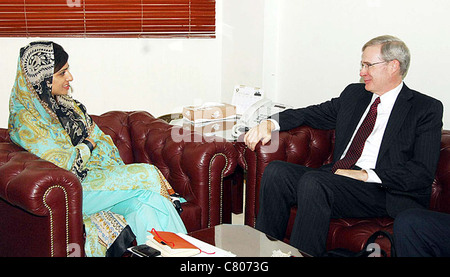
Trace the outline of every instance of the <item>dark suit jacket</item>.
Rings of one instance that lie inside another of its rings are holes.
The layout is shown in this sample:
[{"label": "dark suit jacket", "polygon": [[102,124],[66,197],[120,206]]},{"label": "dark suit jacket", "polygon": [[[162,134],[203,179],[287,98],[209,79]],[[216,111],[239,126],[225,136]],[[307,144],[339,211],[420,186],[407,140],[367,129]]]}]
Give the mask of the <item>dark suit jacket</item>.
[{"label": "dark suit jacket", "polygon": [[[374,170],[382,181],[381,186],[387,190],[386,201],[387,211],[393,217],[401,211],[412,207],[428,207],[431,193],[431,185],[433,181],[439,157],[442,123],[443,107],[440,101],[410,89],[404,85],[395,103],[387,124]],[[286,110],[273,118],[279,122],[281,131],[288,130],[303,125],[307,125],[317,129],[335,129],[335,146],[333,162],[335,162],[341,157],[370,101],[373,94],[365,90],[365,84],[351,84],[343,91],[339,97],[321,104],[293,110]]]}]

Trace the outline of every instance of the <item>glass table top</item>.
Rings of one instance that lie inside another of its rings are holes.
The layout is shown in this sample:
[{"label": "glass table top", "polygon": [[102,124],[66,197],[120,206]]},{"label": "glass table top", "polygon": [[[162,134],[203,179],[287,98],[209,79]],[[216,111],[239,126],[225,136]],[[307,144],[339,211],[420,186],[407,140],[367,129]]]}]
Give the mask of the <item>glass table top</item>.
[{"label": "glass table top", "polygon": [[309,255],[281,241],[274,239],[259,231],[247,225],[241,225],[224,224],[213,227],[193,232],[188,235],[198,239],[227,251],[229,251],[239,257],[254,257],[291,256],[300,257]]}]

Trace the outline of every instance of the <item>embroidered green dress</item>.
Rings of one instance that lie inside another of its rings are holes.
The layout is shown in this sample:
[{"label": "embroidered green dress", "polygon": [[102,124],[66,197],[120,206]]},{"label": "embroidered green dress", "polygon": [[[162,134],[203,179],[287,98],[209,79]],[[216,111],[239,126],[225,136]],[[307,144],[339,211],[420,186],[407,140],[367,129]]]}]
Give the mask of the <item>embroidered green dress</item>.
[{"label": "embroidered green dress", "polygon": [[[86,112],[83,105],[69,96],[55,97],[51,95],[52,76],[54,66],[52,42],[35,42],[21,49],[16,78],[10,97],[9,133],[12,141],[34,154],[76,174],[81,182],[83,190],[83,200],[82,207],[87,236],[85,248],[87,256],[104,256],[107,249],[114,241],[121,229],[117,230],[109,226],[118,225],[124,227],[127,223],[135,235],[138,244],[144,244],[151,229],[187,233],[185,228],[169,197],[169,193],[172,189],[166,179],[155,166],[148,164],[133,164],[125,165],[121,159],[118,150],[110,137],[102,132]],[[97,145],[92,151],[83,141],[87,137],[93,139]],[[74,143],[77,134],[79,137],[78,142]]]}]

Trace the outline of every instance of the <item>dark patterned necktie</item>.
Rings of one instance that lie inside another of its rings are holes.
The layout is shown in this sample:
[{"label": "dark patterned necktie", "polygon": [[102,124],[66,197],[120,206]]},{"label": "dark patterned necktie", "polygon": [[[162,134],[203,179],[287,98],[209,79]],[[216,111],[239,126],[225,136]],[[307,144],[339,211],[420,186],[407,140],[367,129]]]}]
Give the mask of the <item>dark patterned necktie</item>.
[{"label": "dark patterned necktie", "polygon": [[364,148],[365,142],[370,134],[373,130],[377,116],[377,107],[380,102],[380,98],[378,97],[371,106],[369,111],[354,137],[352,142],[344,158],[338,161],[333,165],[332,170],[333,174],[337,169],[348,169],[352,168],[360,157]]}]

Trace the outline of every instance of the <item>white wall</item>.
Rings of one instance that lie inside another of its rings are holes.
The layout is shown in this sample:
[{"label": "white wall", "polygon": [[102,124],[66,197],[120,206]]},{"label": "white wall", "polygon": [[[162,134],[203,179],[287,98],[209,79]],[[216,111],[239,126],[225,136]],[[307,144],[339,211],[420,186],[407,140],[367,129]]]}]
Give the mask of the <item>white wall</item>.
[{"label": "white wall", "polygon": [[[133,39],[50,39],[61,44],[70,55],[69,59],[70,69],[74,77],[72,84],[74,88],[74,97],[86,105],[89,113],[98,114],[111,110],[146,110],[157,116],[174,110],[195,101],[200,102],[210,99],[214,101],[220,101],[220,64],[219,45],[217,40],[155,40]],[[1,102],[3,106],[0,113],[0,127],[7,127],[7,121],[9,93],[13,84],[16,70],[19,49],[33,39],[0,39],[1,48],[5,54],[2,58],[2,63],[0,67],[0,80]]]},{"label": "white wall", "polygon": [[222,52],[222,100],[225,102],[231,102],[234,85],[245,85],[257,87],[261,87],[263,82],[263,65],[264,33],[264,12],[265,10],[264,1],[246,0],[223,0],[223,19],[221,24]]},{"label": "white wall", "polygon": [[[275,72],[276,72],[275,84],[276,90],[274,99],[297,106],[302,106],[318,103],[336,96],[350,83],[359,81],[359,64],[361,56],[361,48],[365,42],[378,35],[391,34],[397,36],[406,42],[410,49],[412,56],[411,68],[404,82],[411,88],[441,100],[446,108],[450,107],[450,86],[445,75],[450,66],[450,57],[448,53],[450,42],[450,18],[446,15],[450,9],[450,1],[440,0],[341,0],[337,1],[329,0],[265,0],[278,3],[278,15],[274,24],[278,25],[278,40]],[[444,129],[450,129],[450,112],[444,111]],[[266,54],[265,60],[274,59]]]},{"label": "white wall", "polygon": [[[449,86],[444,75],[450,66],[450,59],[446,51],[450,42],[450,20],[445,15],[450,9],[450,2],[444,0],[217,0],[217,39],[176,39],[52,39],[65,47],[70,55],[71,70],[74,76],[75,98],[84,103],[91,114],[99,114],[111,110],[146,110],[156,116],[172,112],[179,112],[182,106],[212,101],[231,101],[233,85],[242,84],[263,87],[270,98],[296,106],[301,106],[318,103],[338,95],[347,84],[359,81],[359,65],[362,45],[371,38],[383,34],[393,34],[404,40],[410,48],[412,55],[411,69],[405,81],[409,87],[438,98],[448,107],[450,103]],[[0,48],[3,54],[0,69],[0,127],[7,127],[9,95],[14,80],[19,48],[36,39],[0,38]],[[446,112],[444,116],[444,128],[450,129],[450,113]]]}]

